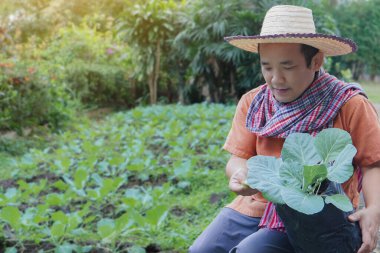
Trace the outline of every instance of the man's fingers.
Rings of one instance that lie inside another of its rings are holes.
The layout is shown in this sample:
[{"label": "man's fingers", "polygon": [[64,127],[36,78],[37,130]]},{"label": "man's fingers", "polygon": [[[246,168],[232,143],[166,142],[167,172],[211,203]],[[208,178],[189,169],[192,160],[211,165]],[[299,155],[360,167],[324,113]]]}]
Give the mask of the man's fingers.
[{"label": "man's fingers", "polygon": [[377,239],[377,234],[373,235],[372,233],[367,230],[363,230],[365,231],[362,231],[362,240],[363,242],[358,252],[359,253],[369,253],[373,251],[376,247]]},{"label": "man's fingers", "polygon": [[363,243],[357,253],[370,253],[369,248],[369,246],[364,244]]},{"label": "man's fingers", "polygon": [[359,221],[361,219],[362,211],[364,209],[360,210],[359,210],[352,214],[348,216],[349,221],[354,222]]}]

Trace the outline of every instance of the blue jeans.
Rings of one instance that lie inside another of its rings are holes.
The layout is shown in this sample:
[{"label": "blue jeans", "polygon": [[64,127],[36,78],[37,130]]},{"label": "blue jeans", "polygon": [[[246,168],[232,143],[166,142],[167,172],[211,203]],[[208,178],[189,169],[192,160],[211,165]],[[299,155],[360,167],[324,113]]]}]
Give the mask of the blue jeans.
[{"label": "blue jeans", "polygon": [[281,232],[264,228],[260,229],[258,227],[261,218],[249,217],[229,208],[223,208],[219,214],[194,242],[192,246],[189,249],[188,253],[271,253],[294,253],[293,249],[290,244],[286,233]]}]

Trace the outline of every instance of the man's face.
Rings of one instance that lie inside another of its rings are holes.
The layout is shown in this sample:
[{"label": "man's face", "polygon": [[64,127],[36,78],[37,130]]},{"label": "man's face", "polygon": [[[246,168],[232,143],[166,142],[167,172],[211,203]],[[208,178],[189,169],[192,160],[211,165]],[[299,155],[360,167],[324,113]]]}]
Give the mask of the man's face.
[{"label": "man's face", "polygon": [[307,89],[314,79],[315,73],[320,67],[314,59],[316,55],[313,59],[310,67],[308,69],[304,55],[301,52],[301,45],[293,43],[267,43],[265,44],[260,44],[260,54],[261,68],[264,78],[276,100],[283,103],[294,101]]}]

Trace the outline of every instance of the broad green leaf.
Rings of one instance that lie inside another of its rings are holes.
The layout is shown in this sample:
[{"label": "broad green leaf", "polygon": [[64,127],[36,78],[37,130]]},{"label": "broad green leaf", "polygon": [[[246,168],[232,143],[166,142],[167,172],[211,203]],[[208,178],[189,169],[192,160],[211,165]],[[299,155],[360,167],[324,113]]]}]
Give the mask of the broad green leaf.
[{"label": "broad green leaf", "polygon": [[326,196],[325,199],[325,203],[328,204],[332,204],[339,209],[345,212],[349,212],[353,210],[353,207],[351,202],[348,198],[347,196],[340,194],[335,194],[337,195]]},{"label": "broad green leaf", "polygon": [[128,213],[126,213],[116,219],[115,222],[116,227],[117,231],[121,232],[126,229],[130,227],[133,223],[134,222],[130,221],[130,217],[129,217]]},{"label": "broad green leaf", "polygon": [[57,246],[55,250],[55,253],[69,253],[76,252],[77,246],[78,245],[72,244],[65,243],[65,244]]},{"label": "broad green leaf", "polygon": [[18,252],[16,247],[10,247],[6,248],[4,253],[17,253]]},{"label": "broad green leaf", "polygon": [[302,188],[303,180],[303,166],[297,162],[286,160],[281,166],[279,170],[279,174],[280,178],[282,181],[284,186],[292,186],[295,188],[301,189]]},{"label": "broad green leaf", "polygon": [[100,193],[99,188],[95,189],[91,189],[87,190],[87,194],[89,198],[93,200],[97,200],[100,199],[101,195],[100,197]]},{"label": "broad green leaf", "polygon": [[323,130],[315,136],[314,144],[322,158],[325,163],[331,162],[335,160],[339,154],[347,145],[352,143],[350,134],[343,130],[336,128],[329,128]]},{"label": "broad green leaf", "polygon": [[318,195],[310,195],[305,193],[300,190],[287,187],[283,189],[281,193],[284,201],[288,206],[300,212],[308,215],[320,212],[323,208],[324,206],[324,202],[322,197]]},{"label": "broad green leaf", "polygon": [[66,214],[61,211],[53,212],[51,216],[53,221],[61,222],[61,223],[66,225],[68,222],[68,218]]},{"label": "broad green leaf", "polygon": [[303,165],[312,165],[316,164],[322,160],[321,156],[318,153],[314,145],[314,140],[312,136],[306,133],[294,133],[289,135],[286,139],[282,149],[281,156],[284,161],[289,159],[299,163]]},{"label": "broad green leaf", "polygon": [[50,205],[51,206],[59,206],[65,203],[64,200],[63,196],[64,195],[60,194],[53,193],[46,196],[46,203]]},{"label": "broad green leaf", "polygon": [[309,186],[315,184],[318,178],[319,179],[321,183],[327,176],[327,169],[325,165],[323,164],[319,164],[321,165],[317,165],[309,166],[305,165],[303,168],[304,186],[304,190],[308,189]]},{"label": "broad green leaf", "polygon": [[21,216],[22,214],[17,207],[11,206],[7,206],[3,208],[2,209],[0,212],[0,218],[7,222],[8,223],[15,229],[19,228],[20,226],[21,220]]},{"label": "broad green leaf", "polygon": [[284,203],[281,196],[282,182],[279,176],[279,169],[282,163],[281,159],[278,159],[274,157],[262,156],[254,156],[248,160],[247,164],[248,168],[247,183],[251,188],[256,189],[262,192],[269,201],[280,204]]},{"label": "broad green leaf", "polygon": [[109,160],[109,164],[112,166],[118,166],[124,162],[125,162],[125,157],[117,153],[115,153]]},{"label": "broad green leaf", "polygon": [[113,192],[115,191],[123,184],[124,180],[122,177],[116,177],[114,178],[107,178],[103,179],[102,186],[100,189],[100,193],[99,191],[101,197],[104,197],[111,192]]},{"label": "broad green leaf", "polygon": [[16,195],[20,192],[16,189],[18,188],[8,188],[5,194],[5,195],[8,200],[12,200],[12,201],[18,196]]},{"label": "broad green leaf", "polygon": [[115,236],[115,222],[113,219],[109,219],[107,218],[108,219],[103,219],[98,222],[97,225],[97,231],[100,236],[103,240],[109,240],[113,238],[110,238]]},{"label": "broad green leaf", "polygon": [[57,222],[54,222],[50,229],[51,236],[56,238],[60,238],[61,237],[65,234],[65,224],[64,224],[59,221],[55,221]]},{"label": "broad green leaf", "polygon": [[78,227],[78,225],[82,223],[82,219],[79,215],[78,213],[72,213],[68,215],[68,222],[67,231],[69,232]]},{"label": "broad green leaf", "polygon": [[34,219],[37,211],[36,212],[36,208],[32,207],[25,209],[24,213],[21,218],[21,222],[23,225],[30,226],[34,223]]},{"label": "broad green leaf", "polygon": [[147,211],[145,217],[147,222],[153,226],[159,226],[163,221],[166,217],[168,213],[168,206],[164,205],[160,205],[155,207],[154,208]]},{"label": "broad green leaf", "polygon": [[77,169],[74,175],[74,182],[75,186],[79,191],[79,189],[83,189],[89,176],[88,169],[82,168],[78,169]]},{"label": "broad green leaf", "polygon": [[138,203],[140,202],[134,198],[125,197],[120,200],[126,205],[130,207],[134,207]]},{"label": "broad green leaf", "polygon": [[52,186],[53,186],[58,189],[62,191],[64,191],[68,189],[69,187],[68,185],[61,180],[59,180],[55,182]]},{"label": "broad green leaf", "polygon": [[144,226],[146,225],[146,221],[144,217],[136,210],[134,209],[132,209],[128,211],[129,216],[131,220],[139,226]]},{"label": "broad green leaf", "polygon": [[336,158],[335,162],[334,162],[333,166],[329,167],[328,170],[328,176],[327,176],[330,181],[333,181],[339,183],[343,183],[349,179],[352,176],[353,172],[353,167],[352,162],[353,158],[355,155],[357,150],[356,149],[353,145],[349,144],[341,151],[341,152]]},{"label": "broad green leaf", "polygon": [[6,205],[7,201],[5,195],[1,194],[0,195],[0,207]]},{"label": "broad green leaf", "polygon": [[145,248],[138,246],[133,246],[129,248],[128,247],[128,252],[131,253],[146,253],[146,252]]}]

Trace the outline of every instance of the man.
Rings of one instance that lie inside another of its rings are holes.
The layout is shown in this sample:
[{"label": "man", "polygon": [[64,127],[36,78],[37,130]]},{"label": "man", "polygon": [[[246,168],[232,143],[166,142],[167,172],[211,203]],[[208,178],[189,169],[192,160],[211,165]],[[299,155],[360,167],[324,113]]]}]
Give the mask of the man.
[{"label": "man", "polygon": [[237,107],[232,127],[223,148],[232,154],[226,166],[226,173],[230,180],[228,187],[238,195],[232,203],[226,206],[189,249],[190,253],[220,253],[224,252],[257,253],[294,252],[281,221],[278,217],[273,205],[267,202],[257,190],[248,188],[245,183],[247,175],[247,159],[255,155],[280,156],[284,140],[290,133],[297,132],[317,133],[325,128],[333,127],[342,129],[350,133],[354,145],[358,151],[354,159],[355,174],[342,187],[356,209],[358,205],[360,188],[362,188],[366,206],[349,217],[350,221],[359,221],[362,232],[362,244],[358,253],[369,253],[376,247],[377,237],[380,221],[380,127],[375,110],[366,97],[362,95],[363,91],[355,85],[347,84],[324,72],[322,68],[324,56],[344,55],[356,51],[356,45],[350,40],[335,36],[316,33],[311,10],[297,6],[282,5],[271,8],[266,14],[260,35],[227,37],[229,43],[239,48],[259,54],[263,74],[266,84],[243,95]]}]

